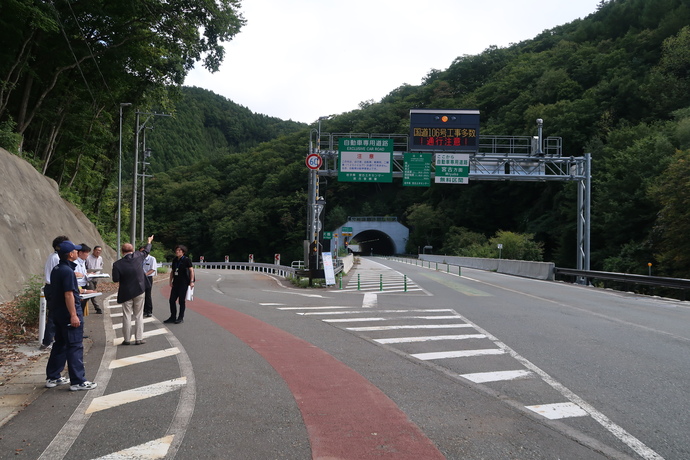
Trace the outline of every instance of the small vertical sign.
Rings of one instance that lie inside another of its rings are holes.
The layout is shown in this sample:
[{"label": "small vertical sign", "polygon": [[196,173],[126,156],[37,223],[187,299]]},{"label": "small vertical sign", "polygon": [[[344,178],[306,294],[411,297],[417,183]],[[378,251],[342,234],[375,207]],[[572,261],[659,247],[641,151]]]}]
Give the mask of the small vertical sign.
[{"label": "small vertical sign", "polygon": [[429,187],[431,179],[431,171],[432,153],[424,153],[404,152],[403,186]]}]

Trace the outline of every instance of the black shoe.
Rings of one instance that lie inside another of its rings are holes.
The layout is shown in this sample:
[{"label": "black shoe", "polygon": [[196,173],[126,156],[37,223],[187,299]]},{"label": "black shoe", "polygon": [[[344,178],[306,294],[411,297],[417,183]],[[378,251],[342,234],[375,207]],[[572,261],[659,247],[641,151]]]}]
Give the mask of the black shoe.
[{"label": "black shoe", "polygon": [[83,335],[83,338],[90,338],[90,336],[88,335]]},{"label": "black shoe", "polygon": [[175,322],[174,320],[174,323],[177,324],[183,323],[184,320],[181,318],[179,320],[178,318]]},{"label": "black shoe", "polygon": [[103,313],[101,309],[96,309],[95,312],[97,314],[101,314]]},{"label": "black shoe", "polygon": [[143,316],[148,317],[152,317],[152,314],[151,313],[147,313]]},{"label": "black shoe", "polygon": [[169,318],[165,320],[164,319],[163,323],[174,323],[177,321],[173,318]]}]

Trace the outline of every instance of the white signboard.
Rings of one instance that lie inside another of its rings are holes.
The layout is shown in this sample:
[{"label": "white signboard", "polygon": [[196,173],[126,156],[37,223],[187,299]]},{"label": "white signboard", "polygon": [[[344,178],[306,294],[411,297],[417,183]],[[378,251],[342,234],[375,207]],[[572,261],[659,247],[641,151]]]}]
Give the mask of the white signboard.
[{"label": "white signboard", "polygon": [[323,252],[322,255],[326,285],[336,285],[333,263],[332,256],[330,252]]}]

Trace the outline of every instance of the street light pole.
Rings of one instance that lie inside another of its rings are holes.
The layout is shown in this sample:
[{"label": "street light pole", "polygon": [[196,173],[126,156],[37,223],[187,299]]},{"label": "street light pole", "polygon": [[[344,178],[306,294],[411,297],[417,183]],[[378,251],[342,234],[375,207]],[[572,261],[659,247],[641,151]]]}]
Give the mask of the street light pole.
[{"label": "street light pole", "polygon": [[122,197],[122,121],[123,117],[122,108],[125,106],[131,106],[131,103],[119,103],[119,153],[118,176],[118,197],[117,220],[117,247],[118,257],[122,256],[121,255],[121,219]]}]

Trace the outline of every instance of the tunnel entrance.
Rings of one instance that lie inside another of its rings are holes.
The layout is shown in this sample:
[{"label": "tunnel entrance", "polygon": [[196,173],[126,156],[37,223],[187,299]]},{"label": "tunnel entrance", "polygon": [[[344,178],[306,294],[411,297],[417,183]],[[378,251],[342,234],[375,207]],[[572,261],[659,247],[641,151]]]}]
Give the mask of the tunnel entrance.
[{"label": "tunnel entrance", "polygon": [[352,239],[359,245],[360,253],[363,255],[383,255],[387,256],[395,254],[395,245],[392,239],[386,233],[376,230],[368,230],[355,234]]}]

